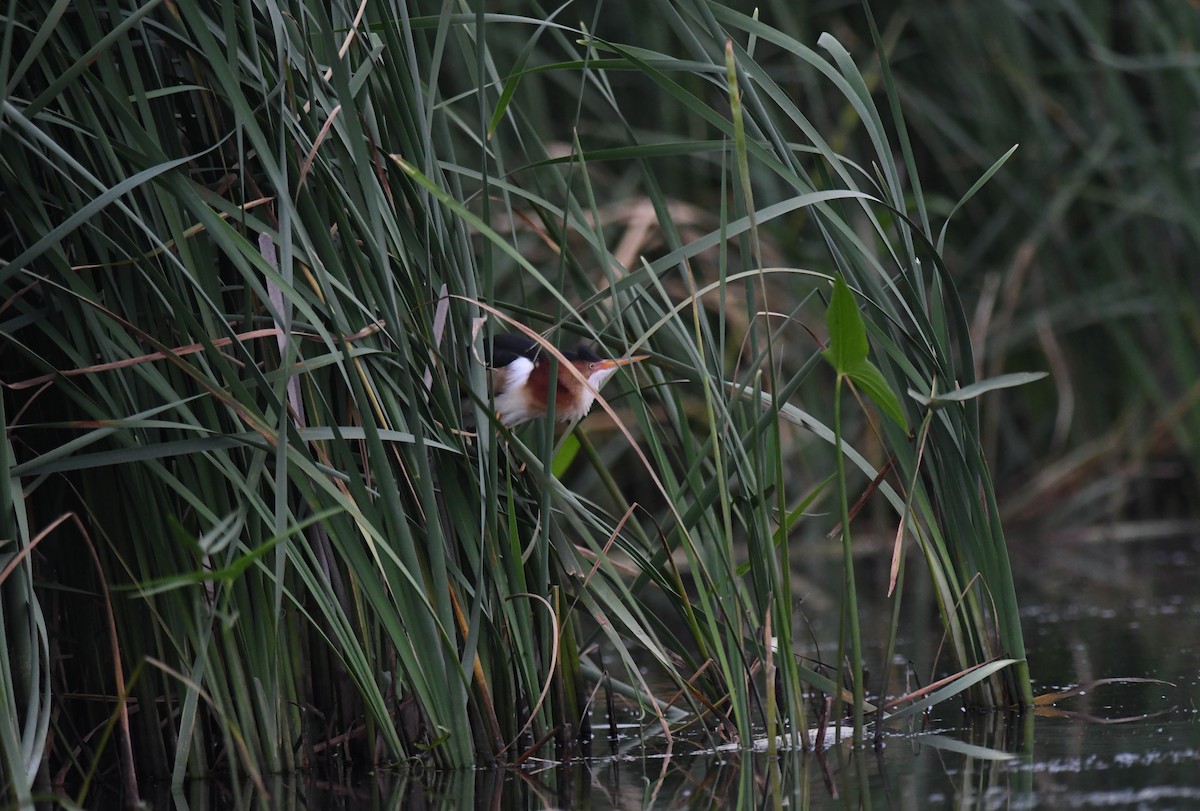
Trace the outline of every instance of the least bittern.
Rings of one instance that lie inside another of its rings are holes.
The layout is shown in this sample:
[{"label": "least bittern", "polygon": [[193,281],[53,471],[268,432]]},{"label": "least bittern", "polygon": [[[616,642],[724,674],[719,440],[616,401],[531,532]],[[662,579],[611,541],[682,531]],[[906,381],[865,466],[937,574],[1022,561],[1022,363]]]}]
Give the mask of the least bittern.
[{"label": "least bittern", "polygon": [[[511,427],[548,415],[553,357],[544,345],[524,334],[497,334],[492,340],[490,362],[494,401],[501,422]],[[557,367],[554,394],[554,414],[559,421],[572,421],[586,416],[594,402],[601,386],[619,367],[647,359],[646,355],[612,359],[603,359],[586,345],[580,345],[575,351],[562,351]]]}]

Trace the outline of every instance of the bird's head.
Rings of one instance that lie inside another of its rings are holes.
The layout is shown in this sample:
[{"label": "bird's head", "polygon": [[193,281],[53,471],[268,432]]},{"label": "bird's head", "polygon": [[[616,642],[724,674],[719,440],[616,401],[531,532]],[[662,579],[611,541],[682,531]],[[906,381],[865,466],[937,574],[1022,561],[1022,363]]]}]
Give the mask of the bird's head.
[{"label": "bird's head", "polygon": [[589,345],[581,345],[573,352],[568,352],[563,355],[569,362],[576,369],[591,388],[598,391],[605,381],[620,367],[644,360],[650,356],[642,355],[613,359],[601,358]]}]

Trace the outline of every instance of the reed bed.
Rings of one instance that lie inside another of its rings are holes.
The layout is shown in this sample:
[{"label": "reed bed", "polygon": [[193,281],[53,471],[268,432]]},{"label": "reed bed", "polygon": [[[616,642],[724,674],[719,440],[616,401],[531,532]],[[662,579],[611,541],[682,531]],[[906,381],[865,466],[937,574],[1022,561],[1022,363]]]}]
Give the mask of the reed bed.
[{"label": "reed bed", "polygon": [[[370,1],[349,3],[50,5],[10,12],[0,62],[10,91],[1,104],[6,237],[0,276],[5,440],[0,495],[5,646],[0,666],[0,727],[8,798],[22,804],[41,788],[68,792],[82,803],[99,779],[137,797],[139,778],[250,778],[299,769],[510,764],[584,751],[598,704],[619,704],[669,739],[684,728],[745,744],[849,718],[854,742],[951,697],[986,709],[1027,705],[1032,700],[1012,577],[982,436],[978,396],[1035,378],[980,375],[956,271],[946,263],[948,220],[1005,171],[1007,145],[968,181],[937,189],[957,204],[931,205],[886,38],[865,15],[866,45],[853,54],[832,34],[803,39],[729,6],[687,0],[650,7],[646,18],[495,12]],[[560,346],[589,341],[607,353],[653,356],[608,386],[592,417],[566,430],[547,420],[511,431],[496,422],[482,360],[488,336],[522,325]],[[951,678],[901,702],[888,675],[904,623],[934,611],[945,647],[916,666]],[[887,618],[864,639],[856,566],[885,570]],[[805,570],[834,554],[833,610],[818,618],[806,607]],[[868,553],[859,532],[888,540]]]}]

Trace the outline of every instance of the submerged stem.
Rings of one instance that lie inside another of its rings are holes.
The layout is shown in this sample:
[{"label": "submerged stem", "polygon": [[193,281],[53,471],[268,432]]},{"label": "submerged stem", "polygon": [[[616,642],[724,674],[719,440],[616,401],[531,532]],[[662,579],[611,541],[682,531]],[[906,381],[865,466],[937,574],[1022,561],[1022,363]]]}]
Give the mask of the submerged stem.
[{"label": "submerged stem", "polygon": [[839,373],[834,391],[834,418],[835,452],[844,561],[844,586],[843,609],[849,625],[851,649],[850,653],[853,699],[853,742],[856,747],[861,746],[863,738],[864,694],[862,674],[862,653],[850,530],[849,503],[842,443],[841,414],[841,395],[845,376]]}]

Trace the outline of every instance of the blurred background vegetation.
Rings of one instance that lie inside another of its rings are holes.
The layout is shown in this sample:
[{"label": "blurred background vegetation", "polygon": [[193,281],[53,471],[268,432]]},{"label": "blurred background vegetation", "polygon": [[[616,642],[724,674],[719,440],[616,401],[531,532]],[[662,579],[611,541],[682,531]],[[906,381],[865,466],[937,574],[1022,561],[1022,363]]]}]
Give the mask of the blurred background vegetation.
[{"label": "blurred background vegetation", "polygon": [[[850,3],[680,3],[515,4],[502,14],[431,4],[33,4],[7,11],[2,49],[0,357],[6,471],[0,501],[5,631],[3,748],[7,790],[24,797],[35,781],[85,794],[92,779],[152,775],[245,774],[414,759],[451,766],[575,744],[601,684],[652,716],[674,719],[664,695],[730,738],[811,713],[800,692],[843,678],[846,606],[832,442],[813,428],[833,423],[833,376],[820,360],[829,277],[840,272],[860,291],[876,359],[915,430],[928,415],[905,390],[1041,369],[1051,378],[938,413],[927,455],[868,404],[840,409],[861,462],[850,472],[860,584],[885,592],[899,513],[927,568],[905,604],[879,610],[873,641],[939,611],[954,653],[911,655],[930,676],[1022,651],[998,518],[1075,533],[1121,524],[1170,532],[1194,519],[1200,386],[1198,130],[1200,21],[1194,2],[880,2]],[[503,313],[565,345],[596,340],[605,352],[651,351],[653,367],[606,388],[610,403],[565,440],[543,425],[510,435],[492,424],[478,351],[489,332],[509,329]],[[1022,675],[998,675],[977,703],[1020,701]],[[724,38],[732,37],[744,109],[733,109]],[[670,690],[637,683],[647,661]],[[802,658],[772,657],[770,638]]]},{"label": "blurred background vegetation", "polygon": [[986,410],[984,436],[1009,516],[1062,527],[1097,526],[1113,520],[1194,517],[1200,394],[1198,371],[1200,275],[1195,272],[1200,155],[1197,149],[1197,48],[1200,26],[1195,3],[963,3],[892,3],[891,14],[873,4],[893,35],[893,62],[927,188],[960,189],[1002,149],[1021,144],[1003,172],[954,218],[947,257],[971,309],[977,360],[986,375],[1011,366],[1051,370],[1053,384],[1005,393]]},{"label": "blurred background vegetation", "polygon": [[[1200,26],[1195,3],[877,2],[869,3],[882,31],[929,208],[941,216],[1007,149],[1020,145],[1001,171],[954,217],[946,238],[946,258],[969,310],[981,377],[1028,367],[1052,371],[1052,382],[1002,394],[985,409],[985,441],[1008,516],[1068,526],[1188,512],[1195,492],[1200,389],[1198,369],[1200,277],[1190,266],[1196,251],[1200,173],[1197,108]],[[859,2],[767,3],[740,6],[807,43],[830,31],[858,58],[874,50]],[[799,73],[766,46],[756,57],[786,87],[821,133],[837,148],[865,135],[860,125],[811,73]],[[670,176],[683,186],[677,196],[694,203],[714,192],[701,165]],[[650,107],[636,119],[648,132],[679,131],[688,125],[673,108]],[[623,31],[638,27],[617,8],[606,4],[601,19]],[[775,230],[773,245],[793,256],[805,248],[786,231]],[[881,75],[864,61],[873,89],[880,90]],[[669,38],[670,31],[643,29],[643,36]]]}]

